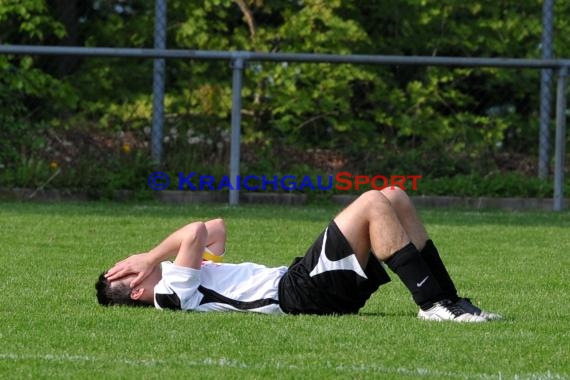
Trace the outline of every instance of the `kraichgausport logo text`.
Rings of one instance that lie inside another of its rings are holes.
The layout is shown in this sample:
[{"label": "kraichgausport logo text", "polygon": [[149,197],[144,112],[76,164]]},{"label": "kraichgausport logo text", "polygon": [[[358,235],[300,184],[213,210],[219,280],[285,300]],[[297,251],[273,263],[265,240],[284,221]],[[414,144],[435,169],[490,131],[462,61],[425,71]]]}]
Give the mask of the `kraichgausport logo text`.
[{"label": "kraichgausport logo text", "polygon": [[356,175],[345,171],[334,174],[312,176],[306,175],[302,176],[288,175],[253,175],[237,176],[232,180],[229,176],[225,175],[218,179],[212,175],[192,173],[177,172],[176,184],[172,183],[169,175],[163,172],[153,172],[147,179],[148,186],[153,190],[158,191],[170,189],[200,191],[244,190],[255,191],[319,191],[326,191],[334,189],[341,191],[359,190],[363,187],[369,187],[376,190],[398,187],[404,190],[417,190],[417,181],[423,177],[419,175]]}]

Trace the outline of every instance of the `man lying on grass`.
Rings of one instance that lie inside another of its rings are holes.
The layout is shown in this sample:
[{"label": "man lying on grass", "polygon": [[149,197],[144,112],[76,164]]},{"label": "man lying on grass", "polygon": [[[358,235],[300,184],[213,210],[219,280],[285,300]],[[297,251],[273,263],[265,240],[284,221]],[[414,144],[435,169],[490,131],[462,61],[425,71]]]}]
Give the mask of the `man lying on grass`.
[{"label": "man lying on grass", "polygon": [[[253,263],[230,264],[216,262],[225,249],[226,232],[224,222],[220,219],[191,223],[174,232],[149,252],[130,256],[100,276],[96,285],[98,302],[103,305],[125,305],[200,311],[245,311],[272,314],[340,314],[357,313],[379,286],[390,281],[382,262],[396,273],[411,293],[413,300],[420,307],[418,318],[437,321],[480,322],[501,318],[497,314],[486,312],[473,305],[468,299],[459,297],[456,288],[406,193],[398,188],[365,192],[333,219],[304,255],[295,259],[290,267],[271,268]],[[175,262],[163,261],[173,257]]]}]

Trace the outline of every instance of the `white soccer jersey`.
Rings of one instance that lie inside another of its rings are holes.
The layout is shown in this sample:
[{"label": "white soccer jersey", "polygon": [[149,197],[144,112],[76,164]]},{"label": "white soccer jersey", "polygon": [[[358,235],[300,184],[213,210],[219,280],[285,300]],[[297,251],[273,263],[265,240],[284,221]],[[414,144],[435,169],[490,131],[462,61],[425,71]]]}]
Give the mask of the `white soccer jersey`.
[{"label": "white soccer jersey", "polygon": [[262,265],[251,263],[233,264],[204,262],[200,270],[179,266],[169,262],[161,263],[162,271],[162,278],[154,288],[154,301],[156,308],[162,309],[166,308],[199,311],[242,311],[272,314],[284,314],[279,305],[278,294],[278,283],[287,270],[287,267],[268,268]]}]

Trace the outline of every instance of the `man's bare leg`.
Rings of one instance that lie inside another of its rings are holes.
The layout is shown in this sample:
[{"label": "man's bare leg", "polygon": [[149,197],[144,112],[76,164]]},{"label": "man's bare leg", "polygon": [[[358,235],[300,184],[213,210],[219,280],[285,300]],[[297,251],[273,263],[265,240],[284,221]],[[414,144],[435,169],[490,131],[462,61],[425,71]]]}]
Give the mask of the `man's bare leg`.
[{"label": "man's bare leg", "polygon": [[[391,189],[387,188],[381,191],[371,191],[364,194],[356,201],[351,204],[336,217],[335,221],[355,250],[358,256],[363,256],[362,260],[367,260],[368,251],[372,248],[376,256],[383,261],[398,249],[402,247],[411,241],[418,250],[422,250],[429,238],[425,228],[420,219],[412,202],[405,192],[398,188]],[[378,232],[375,239],[376,245],[371,241],[370,230],[370,220],[376,224],[371,228]]]},{"label": "man's bare leg", "polygon": [[423,309],[429,309],[436,302],[440,301],[444,298],[442,290],[437,280],[421,256],[401,222],[395,210],[386,196],[378,191],[369,191],[363,194],[337,216],[334,220],[337,225],[353,249],[362,268],[366,268],[367,261],[371,250],[377,259],[385,262],[391,270],[395,272],[410,291],[415,302]]},{"label": "man's bare leg", "polygon": [[426,230],[411,200],[403,190],[397,187],[387,188],[380,191],[389,201],[404,229],[418,250],[422,250],[429,238]]},{"label": "man's bare leg", "polygon": [[377,259],[385,262],[391,270],[395,272],[410,291],[415,302],[421,309],[419,317],[426,319],[466,321],[473,322],[480,322],[484,319],[460,310],[452,310],[448,308],[449,303],[442,303],[445,297],[437,278],[432,272],[414,244],[424,247],[427,240],[427,234],[413,206],[403,191],[396,190],[386,195],[379,191],[370,191],[363,194],[337,216],[334,220],[337,225],[353,249],[362,268],[366,268],[371,249]]},{"label": "man's bare leg", "polygon": [[381,191],[390,202],[396,213],[402,225],[410,237],[415,246],[419,249],[424,260],[428,265],[430,269],[437,279],[444,292],[445,298],[456,304],[469,313],[480,316],[488,320],[495,320],[503,318],[500,315],[482,310],[471,303],[469,299],[459,297],[458,293],[453,281],[444,264],[434,243],[429,237],[411,200],[405,192],[396,186],[395,188],[387,188]]},{"label": "man's bare leg", "polygon": [[445,294],[445,298],[456,303],[459,299],[456,288],[445,266],[442,261],[438,251],[428,235],[411,200],[405,192],[399,188],[386,188],[381,191],[389,200],[402,224],[411,237],[413,242],[436,277]]},{"label": "man's bare leg", "polygon": [[362,267],[366,267],[371,249],[378,259],[382,261],[386,260],[395,252],[407,245],[411,240],[400,222],[396,213],[387,198],[379,192],[371,191],[362,195],[333,219],[354,250],[358,260]]}]

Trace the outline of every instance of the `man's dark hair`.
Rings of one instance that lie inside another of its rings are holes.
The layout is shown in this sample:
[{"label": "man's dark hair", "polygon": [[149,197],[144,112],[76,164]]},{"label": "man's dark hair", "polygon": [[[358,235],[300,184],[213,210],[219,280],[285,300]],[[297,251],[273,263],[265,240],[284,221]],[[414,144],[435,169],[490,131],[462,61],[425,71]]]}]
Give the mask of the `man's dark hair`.
[{"label": "man's dark hair", "polygon": [[137,306],[152,306],[149,304],[139,300],[132,299],[130,295],[131,291],[130,287],[122,283],[119,283],[111,287],[111,283],[105,276],[106,272],[103,272],[99,277],[95,285],[97,292],[97,297],[99,304],[106,306],[122,305],[139,307]]}]

